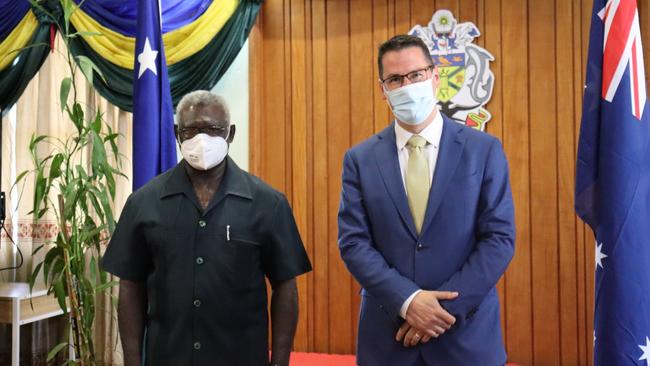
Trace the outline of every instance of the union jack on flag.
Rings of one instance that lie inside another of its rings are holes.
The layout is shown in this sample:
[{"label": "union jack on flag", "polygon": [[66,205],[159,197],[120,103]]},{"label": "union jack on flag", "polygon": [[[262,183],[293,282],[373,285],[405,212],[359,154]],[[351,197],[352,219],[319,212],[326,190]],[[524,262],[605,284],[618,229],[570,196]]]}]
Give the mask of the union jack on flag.
[{"label": "union jack on flag", "polygon": [[602,97],[609,102],[611,102],[620,84],[626,69],[629,65],[629,73],[631,93],[631,103],[633,114],[637,119],[641,119],[646,99],[645,76],[643,62],[643,55],[639,22],[636,0],[632,1],[626,0],[609,0],[598,15],[604,23],[603,52],[603,72]]},{"label": "union jack on flag", "polygon": [[637,365],[650,366],[650,116],[647,102],[643,56],[636,0],[594,0],[582,118],[576,170],[575,205],[577,214],[591,227],[595,235],[595,271],[594,365]]}]

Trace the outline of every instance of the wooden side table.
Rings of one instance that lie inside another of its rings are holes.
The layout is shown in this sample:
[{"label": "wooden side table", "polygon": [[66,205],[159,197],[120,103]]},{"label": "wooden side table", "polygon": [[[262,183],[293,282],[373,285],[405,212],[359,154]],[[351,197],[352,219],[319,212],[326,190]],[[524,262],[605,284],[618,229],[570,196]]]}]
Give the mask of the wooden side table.
[{"label": "wooden side table", "polygon": [[[64,314],[54,295],[47,295],[47,290],[44,288],[35,288],[30,294],[29,283],[0,282],[0,323],[12,324],[12,356],[11,366],[19,366],[20,336],[20,326],[26,324]],[[74,358],[73,351],[73,347],[71,346],[70,356]]]}]

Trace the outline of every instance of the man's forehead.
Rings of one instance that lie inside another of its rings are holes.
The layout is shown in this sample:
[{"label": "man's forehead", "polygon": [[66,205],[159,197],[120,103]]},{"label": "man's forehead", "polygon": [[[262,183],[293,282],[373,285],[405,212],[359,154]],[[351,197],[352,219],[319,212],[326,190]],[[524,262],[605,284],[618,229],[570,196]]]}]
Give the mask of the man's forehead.
[{"label": "man's forehead", "polygon": [[409,47],[399,50],[392,50],[385,53],[382,58],[382,62],[385,76],[389,73],[400,73],[412,71],[416,68],[426,67],[429,63],[421,49],[417,47]]}]

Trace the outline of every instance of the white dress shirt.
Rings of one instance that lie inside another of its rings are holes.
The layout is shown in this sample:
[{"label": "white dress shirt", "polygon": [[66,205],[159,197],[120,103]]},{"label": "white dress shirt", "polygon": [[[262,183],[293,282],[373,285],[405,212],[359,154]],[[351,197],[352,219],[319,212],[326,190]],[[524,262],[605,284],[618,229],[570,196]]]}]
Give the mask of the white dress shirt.
[{"label": "white dress shirt", "polygon": [[[431,123],[418,134],[428,142],[424,148],[429,168],[429,186],[431,185],[438,157],[443,125],[443,119],[439,110]],[[404,188],[408,196],[405,179],[410,151],[406,145],[408,141],[414,134],[404,129],[397,123],[394,124],[396,139],[396,145],[398,153],[399,163]],[[400,314],[401,318],[406,318],[406,313],[409,306],[413,299],[421,290],[417,290],[410,296],[406,300],[401,307]]]}]

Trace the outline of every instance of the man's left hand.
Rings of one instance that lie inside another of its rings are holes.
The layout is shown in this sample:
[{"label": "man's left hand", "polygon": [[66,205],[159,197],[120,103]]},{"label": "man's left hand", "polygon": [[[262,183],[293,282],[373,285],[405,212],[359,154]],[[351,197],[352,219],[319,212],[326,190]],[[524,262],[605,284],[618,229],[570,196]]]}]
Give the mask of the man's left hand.
[{"label": "man's left hand", "polygon": [[405,347],[409,347],[417,345],[419,343],[423,344],[428,342],[431,338],[426,332],[418,329],[409,325],[409,323],[405,321],[399,329],[396,335],[396,341],[402,342]]}]

